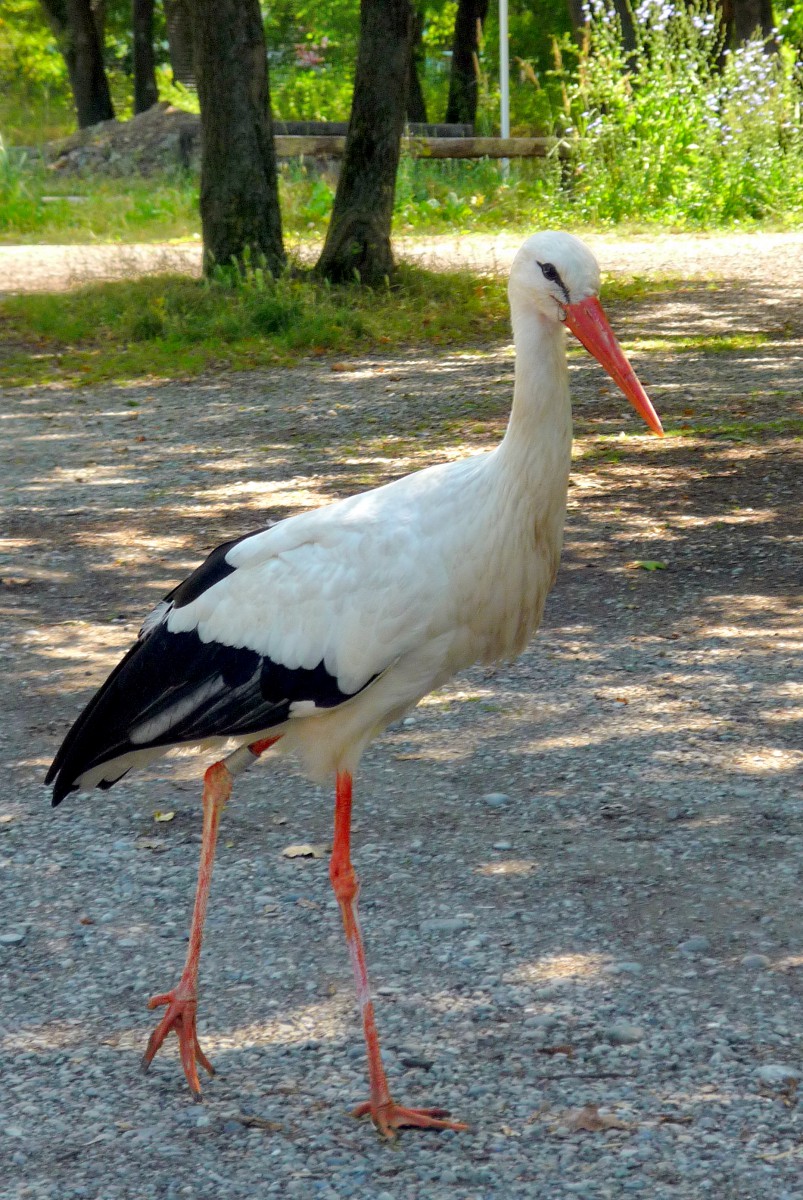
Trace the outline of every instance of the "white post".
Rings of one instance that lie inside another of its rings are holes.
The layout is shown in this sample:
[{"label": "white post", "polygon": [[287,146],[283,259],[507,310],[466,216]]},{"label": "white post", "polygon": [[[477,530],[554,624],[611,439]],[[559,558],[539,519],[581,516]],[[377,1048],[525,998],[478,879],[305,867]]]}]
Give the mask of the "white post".
[{"label": "white post", "polygon": [[[509,69],[509,43],[508,0],[499,0],[499,62],[500,84],[500,132],[502,138],[509,138],[510,134]],[[504,157],[501,161],[503,178],[507,178],[509,170],[509,160]]]}]

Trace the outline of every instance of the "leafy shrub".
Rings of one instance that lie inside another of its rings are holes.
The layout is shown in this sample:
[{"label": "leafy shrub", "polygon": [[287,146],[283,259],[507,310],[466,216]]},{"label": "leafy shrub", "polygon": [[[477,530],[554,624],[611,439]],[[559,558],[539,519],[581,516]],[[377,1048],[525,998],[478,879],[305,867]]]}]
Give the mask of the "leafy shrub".
[{"label": "leafy shrub", "polygon": [[642,0],[634,12],[635,49],[625,49],[619,18],[610,0],[589,0],[585,31],[574,69],[559,71],[566,94],[564,131],[575,138],[574,168],[563,183],[573,211],[584,219],[611,222],[633,219],[679,223],[724,223],[802,214],[803,148],[799,120],[801,82],[791,61],[753,40],[734,50],[724,48],[723,32],[717,12],[705,3],[674,4],[672,0]]}]

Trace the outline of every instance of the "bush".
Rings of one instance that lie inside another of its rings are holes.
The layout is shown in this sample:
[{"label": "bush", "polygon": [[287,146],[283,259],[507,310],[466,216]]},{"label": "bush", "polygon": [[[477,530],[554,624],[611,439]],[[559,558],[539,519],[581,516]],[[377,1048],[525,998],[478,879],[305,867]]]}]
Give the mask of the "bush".
[{"label": "bush", "polygon": [[573,211],[584,219],[609,222],[633,219],[680,224],[717,224],[800,216],[803,209],[803,142],[799,121],[801,82],[793,62],[754,40],[734,50],[724,49],[723,31],[716,10],[703,3],[673,6],[672,0],[643,0],[634,11],[635,50],[625,50],[620,22],[610,0],[590,0],[584,36],[573,71],[559,71],[566,91],[566,132],[575,138],[574,168],[563,185]]}]

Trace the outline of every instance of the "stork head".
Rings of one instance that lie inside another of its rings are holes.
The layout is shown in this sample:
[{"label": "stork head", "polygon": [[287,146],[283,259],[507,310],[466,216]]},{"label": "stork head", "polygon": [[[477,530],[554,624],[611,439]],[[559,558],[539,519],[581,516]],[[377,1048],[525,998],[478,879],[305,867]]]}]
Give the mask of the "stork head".
[{"label": "stork head", "polygon": [[534,311],[547,320],[564,323],[599,362],[625,394],[639,414],[656,434],[664,434],[660,420],[615,336],[599,301],[600,269],[594,255],[582,241],[566,232],[546,231],[530,237],[517,252],[512,266],[508,289],[512,310],[527,319],[526,314]]}]

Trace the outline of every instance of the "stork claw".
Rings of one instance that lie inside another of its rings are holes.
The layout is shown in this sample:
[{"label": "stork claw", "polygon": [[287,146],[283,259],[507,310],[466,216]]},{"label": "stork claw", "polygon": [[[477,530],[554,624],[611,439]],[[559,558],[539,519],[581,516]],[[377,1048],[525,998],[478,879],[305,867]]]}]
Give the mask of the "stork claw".
[{"label": "stork claw", "polygon": [[390,1100],[382,1104],[376,1105],[369,1101],[360,1104],[351,1113],[356,1119],[369,1114],[378,1131],[388,1139],[396,1138],[398,1130],[405,1128],[464,1131],[470,1127],[464,1123],[442,1119],[449,1116],[448,1110],[436,1107],[428,1108],[410,1108],[401,1106]]},{"label": "stork claw", "polygon": [[147,1071],[170,1030],[174,1030],[178,1038],[182,1064],[188,1084],[196,1100],[202,1098],[196,1063],[200,1064],[211,1075],[215,1074],[214,1068],[201,1049],[198,1041],[196,1024],[197,1018],[197,996],[181,984],[167,993],[154,995],[148,1002],[148,1009],[153,1009],[167,1004],[167,1010],[151,1035],[142,1060],[142,1071]]}]

